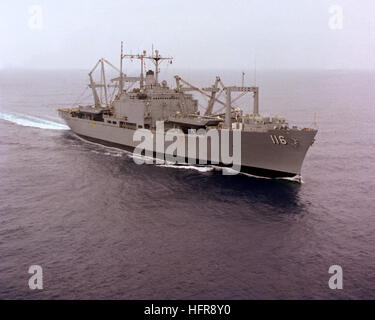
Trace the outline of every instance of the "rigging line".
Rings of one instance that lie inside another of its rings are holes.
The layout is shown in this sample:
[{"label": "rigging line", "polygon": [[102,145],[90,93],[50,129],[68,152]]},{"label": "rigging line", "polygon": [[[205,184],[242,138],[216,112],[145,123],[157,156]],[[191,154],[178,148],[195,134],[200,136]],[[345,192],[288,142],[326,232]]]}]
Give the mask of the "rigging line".
[{"label": "rigging line", "polygon": [[220,91],[218,94],[216,98],[219,99],[221,95],[224,91],[223,89],[221,90]]},{"label": "rigging line", "polygon": [[136,82],[134,82],[130,84],[128,88],[129,91],[133,86],[134,86]]},{"label": "rigging line", "polygon": [[198,102],[198,106],[204,110],[206,109],[206,107],[202,105],[202,104]]},{"label": "rigging line", "polygon": [[87,88],[88,90],[88,85],[86,86],[85,87],[81,93],[74,101],[75,101],[73,105],[76,105],[80,103],[82,98],[86,92]]},{"label": "rigging line", "polygon": [[110,105],[112,103],[114,95],[117,90],[116,89],[118,88],[114,87],[112,90],[112,93],[110,95]]},{"label": "rigging line", "polygon": [[246,94],[248,93],[246,92],[242,92],[241,94],[232,100],[232,104],[233,103],[241,98]]}]

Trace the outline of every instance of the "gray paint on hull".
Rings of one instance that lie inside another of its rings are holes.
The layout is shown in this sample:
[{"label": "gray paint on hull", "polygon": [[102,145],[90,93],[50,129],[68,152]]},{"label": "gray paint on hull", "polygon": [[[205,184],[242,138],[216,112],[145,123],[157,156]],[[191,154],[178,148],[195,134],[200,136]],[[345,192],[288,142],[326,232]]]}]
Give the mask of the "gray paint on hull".
[{"label": "gray paint on hull", "polygon": [[[272,130],[265,132],[261,132],[241,131],[241,167],[256,168],[267,171],[273,171],[283,173],[288,176],[301,174],[301,168],[306,154],[313,141],[316,134],[316,130],[308,130],[304,131],[298,130]],[[134,142],[133,139],[134,130],[120,127],[106,123],[70,117],[67,113],[61,115],[72,131],[81,136],[92,138],[98,141],[106,141],[115,145],[121,145],[126,147],[133,148],[137,146],[139,142]],[[286,145],[274,143],[269,135],[284,136],[287,142]],[[293,144],[294,139],[298,140],[298,145]],[[210,162],[210,152],[208,151],[207,156]],[[208,141],[208,150],[210,150],[209,139]],[[188,135],[184,135],[186,142]],[[165,148],[169,145],[166,143]]]}]

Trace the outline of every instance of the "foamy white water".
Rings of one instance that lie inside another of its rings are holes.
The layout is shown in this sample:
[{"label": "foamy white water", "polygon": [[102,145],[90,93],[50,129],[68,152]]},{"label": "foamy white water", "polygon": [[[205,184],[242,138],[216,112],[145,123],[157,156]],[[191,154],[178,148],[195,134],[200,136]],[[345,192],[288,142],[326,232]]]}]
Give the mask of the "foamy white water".
[{"label": "foamy white water", "polygon": [[[213,166],[198,166],[186,164],[175,164],[164,160],[164,163],[159,164],[155,164],[156,166],[161,167],[174,168],[178,169],[191,170],[195,170],[201,172],[208,172],[214,170]],[[149,160],[153,162],[155,159],[151,157],[141,156],[137,154],[132,153],[129,153],[128,157],[135,159],[137,159],[145,161]]]},{"label": "foamy white water", "polygon": [[69,127],[63,124],[56,122],[23,114],[7,113],[0,112],[0,119],[2,119],[13,123],[18,125],[43,129],[56,130],[69,130]]},{"label": "foamy white water", "polygon": [[188,165],[183,165],[165,164],[157,165],[157,166],[164,167],[181,169],[188,170],[195,170],[201,172],[208,172],[213,170],[213,167],[209,167],[203,166],[205,167],[200,166]]}]

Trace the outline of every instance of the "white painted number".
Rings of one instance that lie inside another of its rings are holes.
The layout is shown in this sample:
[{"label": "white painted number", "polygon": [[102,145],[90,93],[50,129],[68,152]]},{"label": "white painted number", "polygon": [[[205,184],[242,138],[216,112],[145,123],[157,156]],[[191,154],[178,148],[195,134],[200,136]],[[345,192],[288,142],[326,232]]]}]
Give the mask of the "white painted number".
[{"label": "white painted number", "polygon": [[272,139],[273,144],[279,144],[286,145],[287,143],[287,142],[284,136],[282,136],[270,135],[271,141]]}]

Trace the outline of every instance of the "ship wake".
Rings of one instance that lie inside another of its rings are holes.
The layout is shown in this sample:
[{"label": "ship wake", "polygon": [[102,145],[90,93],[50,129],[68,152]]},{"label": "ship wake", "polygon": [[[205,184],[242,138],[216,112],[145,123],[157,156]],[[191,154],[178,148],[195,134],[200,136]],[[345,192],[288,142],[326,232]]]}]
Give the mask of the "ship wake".
[{"label": "ship wake", "polygon": [[163,167],[179,169],[190,170],[194,170],[200,172],[208,172],[213,170],[215,168],[208,166],[204,166],[192,165],[187,163],[177,164],[173,164],[166,162],[163,164],[159,164],[156,166]]},{"label": "ship wake", "polygon": [[0,119],[8,121],[15,124],[28,127],[32,127],[41,129],[56,130],[69,130],[69,127],[63,124],[56,122],[36,117],[28,115],[12,113],[6,113],[0,112]]}]

